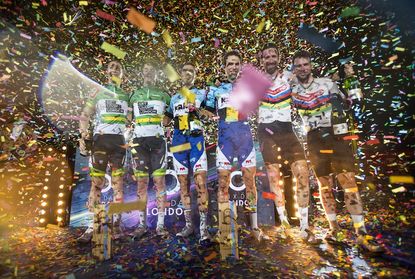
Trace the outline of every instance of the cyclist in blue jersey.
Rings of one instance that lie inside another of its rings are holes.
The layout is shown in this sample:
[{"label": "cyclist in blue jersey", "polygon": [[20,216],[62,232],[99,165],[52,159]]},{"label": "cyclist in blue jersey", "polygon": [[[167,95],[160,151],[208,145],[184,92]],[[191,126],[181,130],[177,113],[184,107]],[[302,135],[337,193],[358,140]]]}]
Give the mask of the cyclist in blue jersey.
[{"label": "cyclist in blue jersey", "polygon": [[255,183],[256,163],[256,156],[251,129],[248,123],[248,119],[234,108],[230,103],[229,98],[232,93],[233,84],[237,79],[241,69],[241,57],[238,51],[230,51],[225,54],[224,58],[225,74],[228,82],[222,83],[218,86],[213,86],[209,88],[206,101],[206,109],[212,113],[216,112],[219,118],[218,133],[218,140],[216,154],[216,162],[219,178],[218,203],[229,203],[229,188],[232,165],[235,159],[241,167],[243,176],[243,180],[246,186],[246,195],[249,206],[252,234],[259,242],[266,237],[258,227],[257,216],[257,191]]},{"label": "cyclist in blue jersey", "polygon": [[210,238],[207,228],[207,224],[208,196],[206,184],[207,166],[207,161],[201,116],[203,112],[200,108],[201,104],[205,101],[206,91],[202,89],[198,89],[194,87],[194,82],[196,75],[196,69],[194,65],[190,63],[186,63],[182,65],[180,72],[184,87],[191,91],[183,91],[183,89],[172,97],[170,104],[165,113],[164,123],[167,127],[173,119],[174,124],[174,128],[171,149],[176,151],[172,152],[173,156],[173,164],[180,183],[181,198],[184,208],[184,212],[186,224],[184,228],[176,235],[182,237],[187,237],[194,233],[194,228],[191,218],[191,205],[188,176],[189,172],[193,174],[195,184],[197,192],[197,199],[200,218],[200,243]]}]

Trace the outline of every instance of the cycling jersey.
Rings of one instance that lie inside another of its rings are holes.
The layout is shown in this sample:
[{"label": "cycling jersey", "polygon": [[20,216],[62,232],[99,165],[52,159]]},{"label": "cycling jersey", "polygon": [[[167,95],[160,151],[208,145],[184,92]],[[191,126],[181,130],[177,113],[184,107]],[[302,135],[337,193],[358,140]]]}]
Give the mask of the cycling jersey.
[{"label": "cycling jersey", "polygon": [[213,112],[217,111],[220,121],[233,122],[242,121],[246,121],[247,117],[240,114],[231,104],[229,99],[233,88],[233,85],[230,83],[223,83],[218,87],[213,86],[209,87],[209,91],[206,98],[206,109]]},{"label": "cycling jersey", "polygon": [[262,99],[259,107],[258,116],[258,123],[271,123],[275,121],[284,122],[291,122],[291,88],[288,79],[290,72],[285,72],[277,76],[274,80],[272,86],[268,89],[266,93]]},{"label": "cycling jersey", "polygon": [[299,84],[295,84],[292,89],[292,96],[294,104],[297,107],[298,111],[303,118],[306,125],[312,130],[317,128],[328,127],[332,126],[331,120],[332,110],[331,98],[336,94],[342,96],[338,87],[330,78],[314,78],[311,84],[306,88]]},{"label": "cycling jersey", "polygon": [[174,126],[175,130],[185,131],[193,131],[202,130],[202,126],[200,121],[198,117],[196,109],[199,109],[201,105],[204,101],[206,97],[206,91],[204,90],[194,88],[190,90],[195,94],[195,104],[189,104],[188,100],[180,93],[175,94],[171,99],[170,104],[166,110],[165,115],[174,120]]},{"label": "cycling jersey", "polygon": [[124,133],[127,119],[128,103],[128,97],[124,91],[118,87],[112,84],[105,87],[113,92],[112,93],[104,91],[99,92],[92,98],[87,101],[86,105],[95,108],[94,129],[93,134],[110,134],[123,135]]},{"label": "cycling jersey", "polygon": [[137,137],[164,136],[164,131],[161,123],[166,107],[170,102],[170,96],[166,93],[154,87],[144,87],[134,91],[130,98],[130,104],[133,108],[134,122],[134,136]]}]

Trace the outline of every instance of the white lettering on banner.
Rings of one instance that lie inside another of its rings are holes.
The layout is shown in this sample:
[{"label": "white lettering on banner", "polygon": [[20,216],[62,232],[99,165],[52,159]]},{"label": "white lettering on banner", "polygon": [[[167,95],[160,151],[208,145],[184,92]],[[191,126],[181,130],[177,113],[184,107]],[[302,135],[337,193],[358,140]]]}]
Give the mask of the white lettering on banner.
[{"label": "white lettering on banner", "polygon": [[[170,207],[166,207],[164,210],[165,217],[166,216],[171,216],[173,215],[180,216],[184,214],[184,212],[183,208],[178,207],[176,208]],[[147,214],[148,216],[151,215],[155,216],[158,215],[158,208],[156,207],[151,209],[149,208],[147,208]]]},{"label": "white lettering on banner", "polygon": [[247,207],[249,206],[248,201],[249,200],[241,199],[234,199],[233,201],[235,202],[236,206],[241,207]]}]

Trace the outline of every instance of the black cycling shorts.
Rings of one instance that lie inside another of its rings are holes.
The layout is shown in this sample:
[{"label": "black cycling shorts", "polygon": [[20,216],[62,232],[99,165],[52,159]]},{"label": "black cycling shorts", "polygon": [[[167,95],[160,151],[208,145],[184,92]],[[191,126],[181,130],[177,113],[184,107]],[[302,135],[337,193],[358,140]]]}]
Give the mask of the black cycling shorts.
[{"label": "black cycling shorts", "polygon": [[334,136],[332,128],[319,128],[309,132],[307,136],[308,147],[309,149],[310,160],[316,173],[317,177],[326,176],[330,175],[331,173],[350,172],[355,172],[355,166],[351,146],[351,141],[346,141],[341,137]]},{"label": "black cycling shorts", "polygon": [[[285,122],[275,121],[271,123],[260,123],[258,126],[258,136],[260,145],[260,149],[265,163],[268,164],[281,163],[287,160],[290,164],[298,160],[305,160],[304,151],[293,131],[291,122]],[[278,159],[279,155],[282,158]],[[280,151],[277,150],[279,146]]]},{"label": "black cycling shorts", "polygon": [[162,137],[151,136],[151,137],[134,138],[133,141],[132,153],[133,161],[134,172],[136,176],[140,177],[144,177],[150,174],[154,176],[160,176],[165,175],[166,167],[167,163],[166,152],[166,140]]},{"label": "black cycling shorts", "polygon": [[122,169],[126,152],[124,135],[106,134],[101,135],[97,134],[99,135],[94,135],[92,149],[92,162],[93,168],[100,171],[105,173],[107,168],[108,162],[113,170]]}]

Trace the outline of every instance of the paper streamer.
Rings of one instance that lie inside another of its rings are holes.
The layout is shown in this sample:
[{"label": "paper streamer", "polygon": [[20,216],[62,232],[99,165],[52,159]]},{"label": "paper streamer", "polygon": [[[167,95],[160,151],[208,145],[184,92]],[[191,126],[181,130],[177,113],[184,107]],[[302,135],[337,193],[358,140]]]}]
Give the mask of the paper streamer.
[{"label": "paper streamer", "polygon": [[156,26],[156,22],[150,18],[141,13],[134,8],[131,8],[128,13],[127,16],[127,20],[133,25],[137,27],[143,31],[148,34],[151,34],[154,30]]},{"label": "paper streamer", "polygon": [[121,50],[115,46],[106,42],[102,42],[104,43],[101,46],[101,48],[107,52],[112,54],[118,58],[119,59],[124,59],[125,55],[126,57],[126,52],[125,52]]}]

